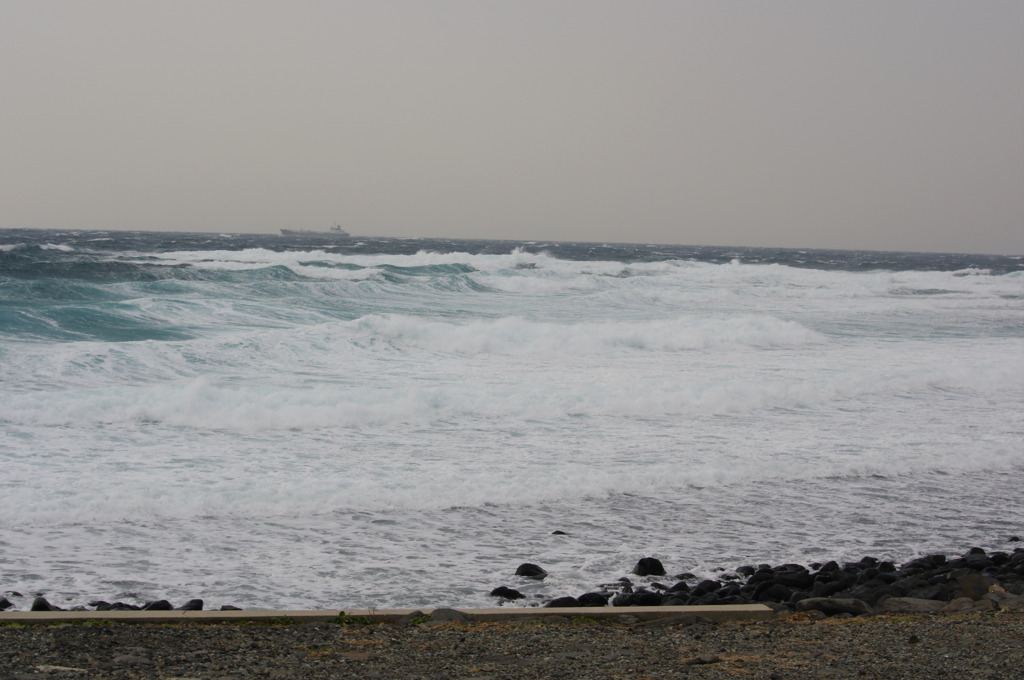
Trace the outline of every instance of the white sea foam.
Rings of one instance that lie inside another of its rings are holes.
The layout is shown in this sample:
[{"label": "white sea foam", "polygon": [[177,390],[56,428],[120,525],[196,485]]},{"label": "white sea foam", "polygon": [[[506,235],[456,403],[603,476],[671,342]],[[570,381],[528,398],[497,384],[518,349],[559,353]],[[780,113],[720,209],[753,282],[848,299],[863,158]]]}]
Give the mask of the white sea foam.
[{"label": "white sea foam", "polygon": [[[576,594],[624,573],[645,553],[660,557],[674,570],[704,573],[748,561],[806,561],[817,558],[904,557],[929,549],[949,550],[1020,531],[1024,516],[1019,481],[1024,465],[1024,278],[976,271],[843,272],[743,263],[572,261],[518,250],[504,255],[422,252],[407,256],[251,249],[135,254],[138,265],[186,266],[182,277],[95,284],[97,298],[25,307],[40,322],[80,334],[58,341],[14,336],[0,344],[0,563],[8,588],[71,598],[207,598],[209,604],[273,607],[487,606],[487,591],[502,583],[555,595]],[[511,574],[522,561],[538,562],[553,574],[542,584],[519,583]],[[109,324],[140,333],[141,340],[103,337]],[[77,282],[83,299],[94,284]]]}]

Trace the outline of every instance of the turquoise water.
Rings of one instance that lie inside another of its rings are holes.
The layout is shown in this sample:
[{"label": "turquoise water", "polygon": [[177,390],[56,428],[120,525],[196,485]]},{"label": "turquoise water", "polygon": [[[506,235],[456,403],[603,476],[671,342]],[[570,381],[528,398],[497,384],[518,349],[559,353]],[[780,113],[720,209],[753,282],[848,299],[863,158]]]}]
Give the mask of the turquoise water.
[{"label": "turquoise water", "polygon": [[[55,601],[205,598],[208,606],[327,607],[488,606],[490,589],[503,584],[550,595],[578,594],[629,571],[640,556],[657,555],[671,570],[702,572],[749,562],[807,561],[870,554],[900,561],[924,551],[997,545],[1024,524],[1024,262],[992,256],[629,245],[374,239],[288,239],[276,236],[7,231],[0,236],[0,589],[46,593]],[[512,572],[524,560],[539,563],[552,574],[543,584],[520,584]]]}]

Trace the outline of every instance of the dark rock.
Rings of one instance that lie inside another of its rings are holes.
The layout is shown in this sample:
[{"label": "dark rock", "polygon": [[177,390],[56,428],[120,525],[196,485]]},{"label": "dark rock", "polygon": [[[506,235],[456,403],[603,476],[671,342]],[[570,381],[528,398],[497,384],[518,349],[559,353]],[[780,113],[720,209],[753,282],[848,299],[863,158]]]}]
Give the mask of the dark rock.
[{"label": "dark rock", "polygon": [[220,611],[242,611],[241,607],[237,607],[232,605],[223,605],[220,607]]},{"label": "dark rock", "polygon": [[662,594],[646,590],[638,590],[632,594],[632,606],[661,606],[664,598]]},{"label": "dark rock", "polygon": [[577,607],[581,606],[579,601],[577,598],[569,596],[562,597],[556,598],[543,605],[547,608],[560,608]]},{"label": "dark rock", "polygon": [[696,580],[697,576],[691,573],[687,572],[674,576],[675,579],[680,580]]},{"label": "dark rock", "polygon": [[673,585],[669,588],[669,592],[686,593],[690,591],[690,585],[684,581],[679,581]]},{"label": "dark rock", "polygon": [[135,611],[142,610],[140,606],[132,604],[120,602],[115,602],[109,606],[109,610],[114,611]]},{"label": "dark rock", "polygon": [[774,572],[760,571],[750,576],[746,583],[749,585],[757,585],[761,583],[769,582],[774,580],[775,576]]},{"label": "dark rock", "polygon": [[582,595],[578,598],[579,606],[586,607],[605,607],[608,603],[609,597],[607,594],[599,592],[589,592]]},{"label": "dark rock", "polygon": [[1011,536],[1008,540],[1007,542],[1018,542],[1022,540],[1017,536]]},{"label": "dark rock", "polygon": [[704,580],[690,590],[692,596],[700,596],[708,593],[717,591],[722,585],[720,582],[712,580]]},{"label": "dark rock", "polygon": [[14,604],[5,597],[0,597],[0,611],[5,610],[14,606]]},{"label": "dark rock", "polygon": [[149,611],[166,611],[173,610],[173,606],[166,600],[156,600],[158,601],[147,602],[142,608],[142,610]]},{"label": "dark rock", "polygon": [[788,570],[784,571],[776,571],[774,575],[774,583],[791,588],[804,589],[808,589],[812,586],[814,579],[810,573],[805,570],[799,571],[793,571]]},{"label": "dark rock", "polygon": [[644,557],[639,560],[633,569],[632,573],[639,576],[662,576],[667,574],[661,561],[656,558],[650,557]]},{"label": "dark rock", "polygon": [[552,532],[552,535],[567,535],[567,533],[561,530],[556,530]]},{"label": "dark rock", "polygon": [[754,601],[785,602],[791,598],[793,591],[789,588],[778,583],[766,583],[764,588],[760,588],[754,595]]},{"label": "dark rock", "polygon": [[935,554],[914,559],[902,565],[899,571],[905,573],[911,570],[926,571],[934,569],[945,564],[947,560],[945,555]]},{"label": "dark rock", "polygon": [[741,594],[741,590],[739,585],[734,584],[728,584],[716,591],[720,597],[731,597],[736,596]]},{"label": "dark rock", "polygon": [[878,569],[873,567],[862,570],[858,576],[858,584],[863,584],[868,582],[876,578],[880,573]]},{"label": "dark rock", "polygon": [[868,604],[860,600],[849,598],[807,598],[796,603],[797,611],[817,610],[831,616],[844,613],[854,615],[870,614],[872,610]]},{"label": "dark rock", "polygon": [[522,599],[526,597],[520,591],[503,586],[494,589],[488,594],[491,596],[510,600]]},{"label": "dark rock", "polygon": [[992,560],[995,565],[1000,566],[1004,565],[1008,563],[1010,559],[1010,555],[1008,553],[999,551],[989,554],[989,558]]},{"label": "dark rock", "polygon": [[965,556],[970,555],[985,555],[986,551],[979,547],[971,547],[965,554]]},{"label": "dark rock", "polygon": [[545,570],[537,565],[529,563],[522,563],[516,570],[515,575],[533,579],[536,580],[543,580],[548,574]]},{"label": "dark rock", "polygon": [[812,593],[817,597],[830,597],[835,594],[854,586],[856,583],[857,577],[853,575],[848,575],[835,581],[824,583],[817,580],[812,587]]},{"label": "dark rock", "polygon": [[892,586],[881,581],[873,580],[858,586],[850,591],[850,597],[864,601],[873,606],[878,602],[888,597],[896,596],[899,591],[894,590]]},{"label": "dark rock", "polygon": [[710,592],[696,597],[691,596],[688,602],[689,605],[704,606],[711,605],[722,604],[721,599],[717,592]]},{"label": "dark rock", "polygon": [[969,568],[976,571],[982,571],[988,567],[995,566],[995,562],[987,555],[981,554],[970,554],[964,558]]},{"label": "dark rock", "polygon": [[633,593],[621,593],[614,596],[611,603],[613,607],[627,607],[633,605]]},{"label": "dark rock", "polygon": [[176,610],[187,611],[199,611],[203,610],[204,605],[204,601],[201,599],[191,599],[183,605],[179,607],[175,608]]},{"label": "dark rock", "polygon": [[30,609],[30,611],[63,611],[62,609],[52,604],[45,598],[41,596],[39,596],[34,599]]}]

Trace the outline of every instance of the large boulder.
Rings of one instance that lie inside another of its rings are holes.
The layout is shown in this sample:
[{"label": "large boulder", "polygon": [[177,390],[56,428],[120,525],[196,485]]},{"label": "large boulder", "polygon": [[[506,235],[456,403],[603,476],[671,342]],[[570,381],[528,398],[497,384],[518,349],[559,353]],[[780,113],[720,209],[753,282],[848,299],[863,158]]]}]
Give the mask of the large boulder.
[{"label": "large boulder", "polygon": [[609,595],[601,592],[588,592],[578,597],[579,606],[586,607],[605,607],[608,603]]},{"label": "large boulder", "polygon": [[544,569],[537,565],[530,563],[522,563],[516,570],[515,575],[537,580],[543,580],[548,574]]},{"label": "large boulder", "polygon": [[509,600],[523,599],[526,596],[517,590],[509,588],[505,586],[500,586],[490,591],[489,596],[497,597]]},{"label": "large boulder", "polygon": [[632,573],[638,576],[662,576],[667,574],[661,561],[656,558],[650,557],[644,557],[639,560],[633,569]]},{"label": "large boulder", "polygon": [[39,596],[33,600],[30,611],[62,611],[59,607],[52,605],[45,597]]}]

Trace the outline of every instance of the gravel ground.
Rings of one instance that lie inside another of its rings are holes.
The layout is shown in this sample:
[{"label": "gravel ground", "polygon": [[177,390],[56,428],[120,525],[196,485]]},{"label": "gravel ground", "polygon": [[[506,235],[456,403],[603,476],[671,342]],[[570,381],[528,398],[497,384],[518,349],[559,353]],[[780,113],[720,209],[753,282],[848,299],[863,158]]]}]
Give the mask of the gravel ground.
[{"label": "gravel ground", "polygon": [[965,615],[935,616],[905,615],[821,619],[817,613],[791,615],[767,622],[711,624],[664,620],[641,623],[624,617],[605,622],[546,616],[544,620],[510,623],[427,623],[418,625],[256,624],[92,624],[0,627],[0,678],[22,680],[100,678],[195,678],[229,680],[248,678],[349,678],[456,679],[571,678],[575,680],[626,678],[886,678],[982,678],[994,680],[1024,679],[1024,613],[998,611]]}]

